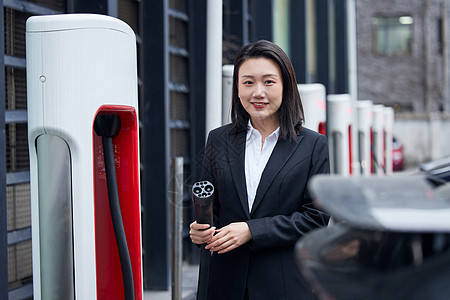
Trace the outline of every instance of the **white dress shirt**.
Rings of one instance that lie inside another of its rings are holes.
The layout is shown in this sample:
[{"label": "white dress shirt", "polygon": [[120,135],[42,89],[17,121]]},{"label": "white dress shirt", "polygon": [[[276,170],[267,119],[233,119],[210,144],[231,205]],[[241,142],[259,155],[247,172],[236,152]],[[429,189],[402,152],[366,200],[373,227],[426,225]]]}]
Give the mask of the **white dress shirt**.
[{"label": "white dress shirt", "polygon": [[249,211],[251,212],[257,189],[264,169],[269,159],[278,140],[279,134],[279,127],[265,139],[263,146],[261,148],[262,141],[262,137],[258,130],[253,127],[249,121],[248,129],[246,137],[245,162],[245,175],[248,199]]}]

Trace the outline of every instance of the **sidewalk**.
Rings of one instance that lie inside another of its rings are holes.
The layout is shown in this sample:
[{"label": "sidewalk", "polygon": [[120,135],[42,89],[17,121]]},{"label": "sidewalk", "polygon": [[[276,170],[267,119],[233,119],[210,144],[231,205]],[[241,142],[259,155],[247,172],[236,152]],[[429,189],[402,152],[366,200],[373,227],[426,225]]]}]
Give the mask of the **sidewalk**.
[{"label": "sidewalk", "polygon": [[[183,264],[182,295],[182,300],[195,300],[196,298],[197,283],[198,277],[198,265],[193,265]],[[171,290],[170,289],[167,291],[144,291],[144,300],[172,300]]]}]

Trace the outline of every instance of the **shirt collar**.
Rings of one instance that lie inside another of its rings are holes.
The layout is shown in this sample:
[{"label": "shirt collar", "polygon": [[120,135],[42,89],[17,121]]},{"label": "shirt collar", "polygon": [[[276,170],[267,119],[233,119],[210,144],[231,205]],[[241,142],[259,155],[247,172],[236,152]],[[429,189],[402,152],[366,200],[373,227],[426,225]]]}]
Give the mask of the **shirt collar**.
[{"label": "shirt collar", "polygon": [[[247,131],[246,140],[247,141],[251,139],[253,135],[256,135],[260,137],[261,135],[258,130],[253,127],[250,120],[248,122],[248,127]],[[279,131],[280,127],[278,127],[274,132],[269,135],[266,139],[270,139],[272,136],[276,139],[274,140],[278,140],[279,136]]]}]

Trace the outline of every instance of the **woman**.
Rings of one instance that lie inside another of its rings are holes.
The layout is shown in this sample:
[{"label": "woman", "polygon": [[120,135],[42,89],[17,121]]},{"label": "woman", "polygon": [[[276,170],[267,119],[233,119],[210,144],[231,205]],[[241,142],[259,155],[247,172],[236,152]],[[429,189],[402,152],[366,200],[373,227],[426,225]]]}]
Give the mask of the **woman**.
[{"label": "woman", "polygon": [[217,299],[312,299],[312,291],[299,272],[294,255],[294,246],[297,240],[312,229],[327,225],[329,216],[314,208],[306,185],[314,174],[329,173],[328,151],[326,137],[302,127],[303,109],[292,64],[281,48],[271,42],[262,40],[246,46],[237,55],[234,65],[232,103],[232,123],[211,131],[208,138],[204,156],[202,180],[209,180],[215,186],[214,203],[214,226],[193,222],[190,227],[191,242],[200,245],[205,244],[201,266],[198,298]]}]

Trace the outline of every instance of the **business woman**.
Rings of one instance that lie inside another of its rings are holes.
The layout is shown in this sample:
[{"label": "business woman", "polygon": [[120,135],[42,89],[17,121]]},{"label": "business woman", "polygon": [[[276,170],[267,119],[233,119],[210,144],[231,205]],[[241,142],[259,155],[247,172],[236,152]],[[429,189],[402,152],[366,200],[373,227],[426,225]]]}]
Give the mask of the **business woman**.
[{"label": "business woman", "polygon": [[302,127],[303,109],[292,64],[282,49],[271,42],[262,40],[246,46],[237,55],[234,65],[232,103],[232,123],[211,131],[208,138],[204,155],[202,179],[211,181],[215,185],[214,216],[214,226],[193,222],[190,226],[190,236],[193,243],[204,245],[200,269],[198,299],[239,299],[313,299],[312,290],[302,277],[297,267],[294,251],[296,241],[311,230],[327,224],[329,216],[314,207],[307,188],[309,180],[314,174],[329,173],[328,149],[325,136]]}]

